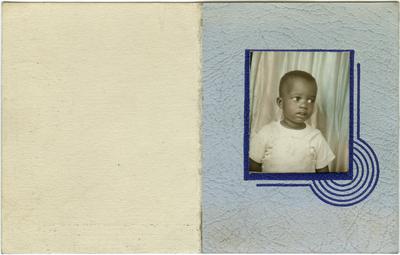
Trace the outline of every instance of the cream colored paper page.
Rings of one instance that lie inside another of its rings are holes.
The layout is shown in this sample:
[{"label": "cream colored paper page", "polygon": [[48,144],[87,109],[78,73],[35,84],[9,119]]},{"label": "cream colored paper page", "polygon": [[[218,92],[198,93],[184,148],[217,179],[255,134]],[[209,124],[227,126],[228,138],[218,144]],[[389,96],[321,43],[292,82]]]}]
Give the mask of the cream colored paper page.
[{"label": "cream colored paper page", "polygon": [[2,251],[8,253],[88,252],[92,253],[159,252],[200,252],[200,107],[200,4],[78,3],[5,3],[3,7],[3,170],[2,175],[3,203],[2,216],[3,222]]}]

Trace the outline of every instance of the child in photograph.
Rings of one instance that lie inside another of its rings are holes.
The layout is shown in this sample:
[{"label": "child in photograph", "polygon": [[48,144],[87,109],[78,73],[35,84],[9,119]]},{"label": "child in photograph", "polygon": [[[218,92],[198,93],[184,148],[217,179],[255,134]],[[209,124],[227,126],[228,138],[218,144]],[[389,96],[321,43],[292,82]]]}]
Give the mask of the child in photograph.
[{"label": "child in photograph", "polygon": [[254,171],[270,173],[314,173],[329,172],[329,164],[335,157],[324,137],[319,130],[311,127],[305,121],[310,118],[314,110],[314,105],[317,94],[317,85],[316,81],[312,75],[306,72],[297,70],[286,73],[281,79],[279,86],[279,96],[276,101],[282,112],[282,116],[281,121],[269,123],[261,128],[256,134],[251,137],[249,154],[250,158],[250,171]]}]

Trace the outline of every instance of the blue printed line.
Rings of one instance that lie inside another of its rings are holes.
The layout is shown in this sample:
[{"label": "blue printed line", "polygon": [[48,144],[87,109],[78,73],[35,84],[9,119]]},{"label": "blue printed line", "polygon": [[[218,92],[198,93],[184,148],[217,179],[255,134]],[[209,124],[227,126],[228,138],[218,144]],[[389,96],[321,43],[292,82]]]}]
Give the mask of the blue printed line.
[{"label": "blue printed line", "polygon": [[257,187],[271,186],[280,187],[285,187],[285,186],[289,187],[293,187],[300,186],[300,187],[309,186],[309,184],[292,184],[286,183],[288,184],[280,183],[272,183],[270,184],[256,184]]}]

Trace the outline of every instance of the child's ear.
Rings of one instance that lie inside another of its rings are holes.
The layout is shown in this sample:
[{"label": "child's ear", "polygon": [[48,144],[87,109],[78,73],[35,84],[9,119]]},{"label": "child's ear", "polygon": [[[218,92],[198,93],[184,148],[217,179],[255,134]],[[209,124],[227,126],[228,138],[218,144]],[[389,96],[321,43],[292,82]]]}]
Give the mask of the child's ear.
[{"label": "child's ear", "polygon": [[282,109],[282,98],[280,97],[279,96],[276,100],[276,102],[280,109],[281,107]]}]

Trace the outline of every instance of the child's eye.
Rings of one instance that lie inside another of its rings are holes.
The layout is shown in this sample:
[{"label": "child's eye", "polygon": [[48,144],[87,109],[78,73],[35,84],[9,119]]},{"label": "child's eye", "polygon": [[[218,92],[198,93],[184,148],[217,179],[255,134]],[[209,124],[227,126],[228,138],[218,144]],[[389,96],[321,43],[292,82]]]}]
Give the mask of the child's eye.
[{"label": "child's eye", "polygon": [[307,99],[307,103],[314,103],[315,100],[313,99]]},{"label": "child's eye", "polygon": [[292,97],[291,99],[296,102],[300,101],[301,98],[299,97]]}]

